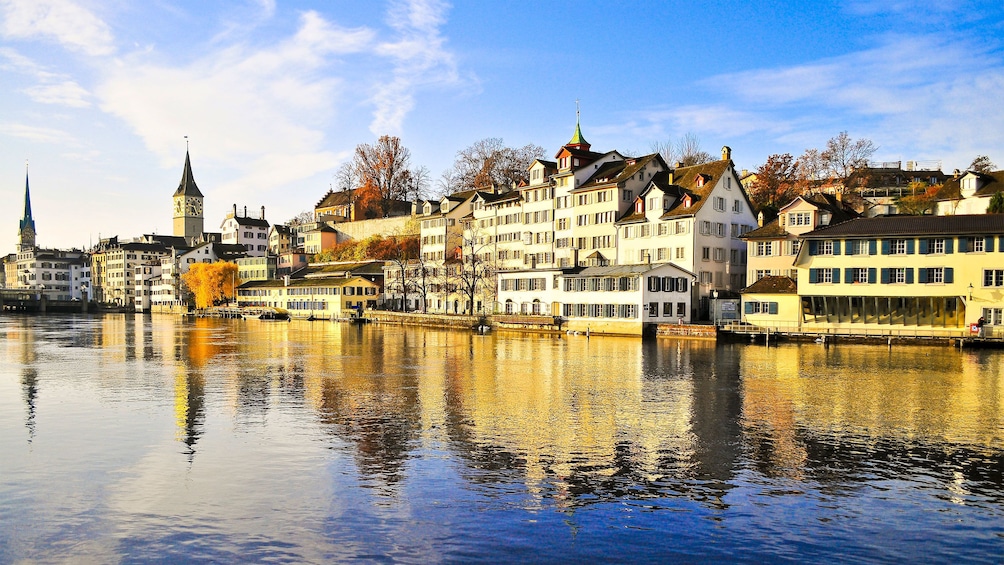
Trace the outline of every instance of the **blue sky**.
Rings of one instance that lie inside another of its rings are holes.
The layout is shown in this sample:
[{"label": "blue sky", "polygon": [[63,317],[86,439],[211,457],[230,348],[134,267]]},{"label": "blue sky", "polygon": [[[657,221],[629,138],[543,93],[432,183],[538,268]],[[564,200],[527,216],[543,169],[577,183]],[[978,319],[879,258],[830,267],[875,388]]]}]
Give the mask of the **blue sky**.
[{"label": "blue sky", "polygon": [[386,134],[399,135],[417,164],[428,167],[434,178],[451,165],[456,151],[484,137],[501,137],[510,145],[539,144],[551,155],[573,134],[576,99],[580,100],[583,133],[595,150],[647,154],[654,143],[694,132],[712,155],[728,144],[738,168],[755,168],[771,153],[799,154],[844,130],[877,144],[876,160],[941,160],[944,169],[965,168],[977,154],[986,154],[1004,168],[1004,5],[1000,2],[875,1],[819,2],[546,2],[330,1],[129,2],[122,0],[0,0],[0,252],[13,252],[23,199],[25,162],[29,159],[34,213],[42,246],[85,246],[103,236],[171,232],[171,195],[179,182],[188,135],[195,178],[206,197],[206,228],[216,230],[233,203],[256,210],[265,205],[269,221],[283,221],[317,202],[355,146]]}]

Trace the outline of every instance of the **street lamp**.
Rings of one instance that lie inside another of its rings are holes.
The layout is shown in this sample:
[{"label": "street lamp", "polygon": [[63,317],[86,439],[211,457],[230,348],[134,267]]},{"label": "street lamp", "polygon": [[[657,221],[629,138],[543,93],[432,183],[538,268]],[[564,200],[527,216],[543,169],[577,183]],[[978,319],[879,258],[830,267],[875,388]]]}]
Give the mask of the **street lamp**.
[{"label": "street lamp", "polygon": [[711,290],[712,304],[712,313],[714,325],[717,327],[718,323],[718,318],[719,314],[718,309],[718,301],[719,293],[717,289]]}]

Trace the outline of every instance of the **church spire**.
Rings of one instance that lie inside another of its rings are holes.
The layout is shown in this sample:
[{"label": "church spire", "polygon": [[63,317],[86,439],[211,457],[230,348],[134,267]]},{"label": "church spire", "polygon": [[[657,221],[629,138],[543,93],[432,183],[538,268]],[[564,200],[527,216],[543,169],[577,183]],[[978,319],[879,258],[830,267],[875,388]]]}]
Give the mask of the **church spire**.
[{"label": "church spire", "polygon": [[580,120],[579,101],[576,99],[576,126],[575,131],[570,141],[566,145],[566,147],[573,147],[588,151],[591,146],[585,139],[581,133]]},{"label": "church spire", "polygon": [[203,197],[194,180],[194,176],[191,168],[189,152],[186,147],[186,155],[183,173],[181,180],[174,196],[194,196]]},{"label": "church spire", "polygon": [[19,232],[19,250],[27,250],[35,246],[35,225],[32,214],[30,200],[30,195],[28,171],[28,165],[26,161],[26,179],[24,203],[24,210],[22,218],[20,221]]}]

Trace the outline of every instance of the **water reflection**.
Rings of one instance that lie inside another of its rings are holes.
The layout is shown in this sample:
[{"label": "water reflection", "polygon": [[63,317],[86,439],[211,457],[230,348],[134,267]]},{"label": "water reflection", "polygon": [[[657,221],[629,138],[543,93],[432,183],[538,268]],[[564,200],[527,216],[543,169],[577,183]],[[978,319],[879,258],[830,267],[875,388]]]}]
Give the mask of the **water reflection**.
[{"label": "water reflection", "polygon": [[[471,519],[442,510],[475,507],[536,517],[554,509],[570,533],[589,527],[588,513],[625,505],[696,513],[728,528],[754,504],[759,508],[799,504],[816,528],[834,518],[831,509],[853,501],[897,500],[911,516],[924,516],[934,500],[960,508],[980,509],[998,518],[1004,498],[1004,355],[946,348],[791,345],[770,348],[668,339],[654,341],[576,336],[489,335],[388,326],[352,326],[322,322],[274,323],[125,315],[90,318],[0,318],[0,368],[8,367],[15,405],[35,449],[58,434],[59,414],[86,429],[80,460],[109,445],[106,459],[136,458],[120,501],[137,516],[185,514],[185,504],[171,497],[190,490],[206,507],[195,523],[240,522],[234,504],[261,518],[256,497],[276,496],[322,513],[323,538],[331,539],[341,520],[374,528],[386,540],[402,533],[386,525],[394,521],[406,529],[433,518],[399,515],[437,503],[448,525]],[[116,453],[133,445],[121,437],[130,426],[147,429],[127,456]],[[174,464],[185,467],[184,477],[202,477],[202,484],[171,474]],[[231,500],[247,490],[253,497],[238,504]],[[161,410],[171,433],[161,435]],[[156,446],[159,435],[169,436],[169,446]],[[267,548],[279,538],[261,534]]]}]

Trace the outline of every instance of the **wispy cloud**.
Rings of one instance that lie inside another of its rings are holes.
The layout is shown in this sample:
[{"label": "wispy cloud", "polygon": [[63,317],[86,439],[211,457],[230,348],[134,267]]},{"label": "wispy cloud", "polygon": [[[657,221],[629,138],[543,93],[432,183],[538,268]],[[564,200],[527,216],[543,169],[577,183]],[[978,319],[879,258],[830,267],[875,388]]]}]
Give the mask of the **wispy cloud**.
[{"label": "wispy cloud", "polygon": [[81,108],[90,106],[90,102],[87,100],[88,92],[74,81],[67,80],[56,84],[39,85],[25,89],[25,93],[36,102],[47,104],[54,104],[72,107]]},{"label": "wispy cloud", "polygon": [[375,135],[400,133],[405,116],[413,109],[415,92],[424,86],[436,84],[454,84],[459,81],[454,55],[445,47],[446,41],[439,29],[445,22],[449,4],[436,0],[394,1],[388,13],[388,25],[402,36],[396,41],[380,43],[376,53],[391,59],[394,65],[392,79],[376,87],[372,102],[375,108],[370,130]]},{"label": "wispy cloud", "polygon": [[23,39],[32,39],[40,37],[55,41],[68,49],[90,55],[107,55],[114,52],[113,35],[109,27],[97,16],[79,4],[70,0],[0,0],[0,13],[2,17],[0,24],[0,31],[6,38]]},{"label": "wispy cloud", "polygon": [[17,123],[0,123],[0,133],[34,142],[40,143],[66,145],[76,145],[74,137],[68,132],[57,129],[40,127]]}]

